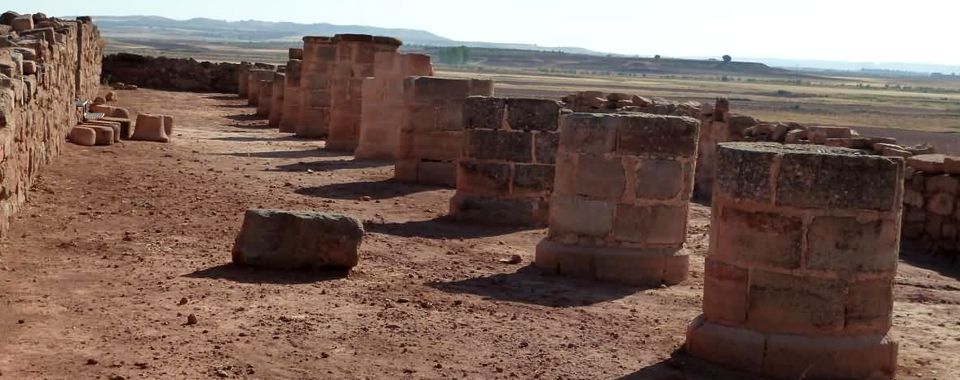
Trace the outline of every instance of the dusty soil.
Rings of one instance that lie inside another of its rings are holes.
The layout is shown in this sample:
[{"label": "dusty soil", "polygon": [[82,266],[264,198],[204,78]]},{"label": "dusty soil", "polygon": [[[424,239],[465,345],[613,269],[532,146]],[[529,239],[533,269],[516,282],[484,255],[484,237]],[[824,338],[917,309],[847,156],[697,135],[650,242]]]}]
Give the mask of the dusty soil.
[{"label": "dusty soil", "polygon": [[[356,378],[735,379],[746,378],[674,353],[683,343],[686,325],[699,313],[710,208],[693,204],[689,244],[696,252],[691,280],[671,288],[641,289],[542,276],[530,266],[534,246],[544,235],[544,230],[505,230],[450,223],[443,218],[453,190],[397,184],[391,181],[392,166],[388,162],[362,161],[323,151],[321,142],[294,139],[271,130],[234,96],[143,91],[122,92],[120,104],[133,110],[176,114],[179,126],[173,144],[126,142],[117,146],[88,148],[70,145],[46,172],[0,247],[0,379],[45,379],[124,378],[128,379],[217,378],[300,379]],[[251,207],[316,210],[347,213],[362,219],[369,233],[362,247],[361,264],[351,274],[270,272],[229,266],[230,250],[244,210]],[[897,281],[895,323],[901,339],[900,378],[960,379],[960,285],[958,273],[940,259],[905,254]],[[524,262],[515,266],[497,260],[518,253]],[[185,324],[192,313],[199,323]]]}]

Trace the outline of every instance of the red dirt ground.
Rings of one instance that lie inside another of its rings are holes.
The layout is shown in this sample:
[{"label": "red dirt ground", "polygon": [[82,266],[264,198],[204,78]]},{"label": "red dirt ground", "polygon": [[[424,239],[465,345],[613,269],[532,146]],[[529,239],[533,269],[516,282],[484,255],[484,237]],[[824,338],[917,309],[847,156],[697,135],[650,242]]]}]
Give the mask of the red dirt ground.
[{"label": "red dirt ground", "polygon": [[[534,246],[544,235],[545,230],[507,230],[455,224],[443,219],[453,190],[403,185],[390,181],[392,167],[388,162],[362,161],[323,151],[321,142],[293,139],[270,129],[234,96],[141,90],[121,93],[120,105],[136,110],[176,115],[178,127],[173,144],[126,142],[116,146],[87,148],[71,145],[46,171],[0,247],[0,379],[183,379],[216,378],[283,379],[407,378],[544,379],[740,379],[745,377],[672,353],[682,345],[687,324],[699,313],[710,208],[693,204],[688,244],[695,250],[691,280],[671,288],[640,289],[543,276],[530,266]],[[351,214],[363,220],[369,233],[361,250],[361,264],[350,275],[276,272],[229,267],[230,250],[245,209],[252,207],[317,210]],[[900,379],[960,379],[960,284],[957,271],[935,259],[905,254],[897,280],[895,322],[900,339]],[[502,264],[497,260],[516,253],[524,258],[521,265]],[[190,313],[198,317],[197,325],[184,325]]]}]

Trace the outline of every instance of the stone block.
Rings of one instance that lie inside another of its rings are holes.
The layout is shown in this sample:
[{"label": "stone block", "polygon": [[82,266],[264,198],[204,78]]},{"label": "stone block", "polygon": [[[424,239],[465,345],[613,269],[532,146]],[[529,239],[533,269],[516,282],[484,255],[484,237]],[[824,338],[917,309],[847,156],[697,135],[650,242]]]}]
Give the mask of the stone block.
[{"label": "stone block", "polygon": [[841,148],[817,148],[810,146],[791,146],[797,149],[784,149],[777,182],[776,204],[780,205],[807,208],[867,209],[871,210],[890,211],[898,207],[902,200],[899,196],[903,177],[903,164],[901,159],[897,158],[864,155],[858,151]]},{"label": "stone block", "polygon": [[846,288],[840,280],[830,280],[763,271],[754,269],[750,274],[749,306],[746,326],[754,330],[767,333],[788,334],[804,334],[819,335],[840,332],[845,324]]},{"label": "stone block", "polygon": [[899,229],[894,221],[885,221],[881,220],[864,222],[852,217],[817,217],[812,222],[807,233],[808,246],[804,268],[829,271],[840,273],[890,272],[895,271],[898,259],[899,237]]},{"label": "stone block", "polygon": [[638,168],[636,172],[636,194],[637,198],[666,200],[676,198],[684,188],[686,177],[684,174],[683,166],[680,162],[671,160],[654,160],[641,160]]},{"label": "stone block", "polygon": [[13,30],[18,33],[34,29],[34,21],[31,14],[24,14],[26,15],[19,16],[12,19],[11,24]]},{"label": "stone block", "polygon": [[456,186],[457,176],[457,168],[455,162],[443,161],[422,161],[418,164],[417,171],[417,183],[429,185],[436,185],[452,187]]},{"label": "stone block", "polygon": [[892,379],[895,372],[898,346],[890,337],[884,335],[853,337],[810,337],[794,335],[775,335],[767,338],[766,353],[762,374],[780,379]]},{"label": "stone block", "polygon": [[953,215],[955,208],[955,204],[956,196],[948,193],[937,193],[927,198],[926,205],[926,210],[937,215],[948,216]]},{"label": "stone block", "polygon": [[801,251],[803,232],[801,218],[772,213],[744,211],[732,206],[723,205],[718,209],[719,215],[714,217],[711,233],[713,240],[710,255],[713,259],[733,264],[753,265],[789,269],[799,269],[801,262]]},{"label": "stone block", "polygon": [[511,129],[519,130],[558,131],[560,112],[560,105],[557,101],[542,99],[512,98],[507,100],[507,123]]},{"label": "stone block", "polygon": [[613,152],[616,147],[617,131],[620,122],[620,118],[601,118],[594,114],[575,114],[563,115],[560,124],[560,150],[573,153],[590,154],[601,154]]},{"label": "stone block", "polygon": [[748,291],[749,287],[749,273],[748,269],[707,258],[705,264],[703,303],[704,316],[710,321],[732,324],[740,324],[746,321],[747,312],[749,305]]},{"label": "stone block", "polygon": [[943,170],[949,174],[960,175],[960,157],[952,156],[944,156]]},{"label": "stone block", "polygon": [[766,338],[762,334],[741,328],[729,327],[707,321],[701,317],[693,322],[687,334],[686,348],[688,353],[696,357],[715,363],[737,369],[758,372],[763,368],[764,356],[766,349]]},{"label": "stone block", "polygon": [[533,164],[529,165],[519,164],[514,164],[514,173],[512,183],[512,193],[515,195],[548,195],[552,192],[555,176],[555,167],[552,165],[541,165]]},{"label": "stone block", "polygon": [[534,161],[543,164],[556,164],[556,155],[559,145],[560,137],[558,133],[536,133],[534,136]]},{"label": "stone block", "polygon": [[133,135],[130,139],[135,140],[151,141],[169,143],[169,136],[165,133],[164,120],[162,115],[145,114],[141,113],[138,116]]},{"label": "stone block", "polygon": [[608,202],[592,200],[580,197],[568,197],[564,196],[552,198],[550,213],[550,236],[557,236],[572,235],[602,238],[608,235],[613,229],[614,205]]},{"label": "stone block", "polygon": [[459,190],[475,194],[488,194],[492,195],[503,194],[509,192],[511,181],[511,165],[503,163],[484,162],[472,161],[460,161],[458,164],[457,181],[456,185]]},{"label": "stone block", "polygon": [[85,124],[81,126],[93,129],[96,135],[95,142],[96,145],[113,145],[115,138],[114,134],[114,130],[112,127],[100,125],[90,124]]},{"label": "stone block", "polygon": [[362,224],[356,219],[341,215],[310,212],[300,212],[273,210],[251,209],[246,212],[243,225],[233,248],[233,260],[235,264],[278,269],[314,269],[330,267],[337,268],[351,268],[357,265],[359,259],[358,250],[364,234]]},{"label": "stone block", "polygon": [[779,161],[779,145],[771,145],[757,144],[745,146],[740,143],[722,143],[717,146],[717,164],[714,188],[716,193],[739,199],[747,199],[759,202],[768,203],[772,201],[773,190],[772,177],[773,164]]},{"label": "stone block", "polygon": [[500,198],[468,195],[458,192],[451,201],[451,207],[450,214],[458,221],[462,222],[501,226],[543,226],[546,222],[547,204],[525,199],[504,199]]},{"label": "stone block", "polygon": [[950,175],[945,174],[941,175],[926,176],[925,190],[927,194],[944,193],[955,195],[958,193],[958,186],[960,186],[960,179]]},{"label": "stone block", "polygon": [[641,114],[612,115],[624,118],[618,129],[618,151],[622,154],[650,157],[683,157],[690,158],[695,157],[698,143],[700,123],[696,120],[688,117],[683,117]]},{"label": "stone block", "polygon": [[506,99],[500,98],[476,96],[467,97],[463,107],[464,128],[469,129],[486,129],[497,130],[505,128]]},{"label": "stone block", "polygon": [[686,232],[687,208],[686,204],[680,205],[626,205],[622,204],[617,206],[614,222],[614,236],[617,240],[656,246],[674,246],[678,248],[685,242]]},{"label": "stone block", "polygon": [[942,154],[921,154],[910,157],[906,159],[906,165],[927,174],[939,174],[944,173],[944,165],[946,156]]},{"label": "stone block", "polygon": [[624,191],[626,179],[623,165],[619,157],[610,158],[592,155],[581,155],[578,160],[574,182],[576,194],[595,198],[619,200]]},{"label": "stone block", "polygon": [[91,128],[82,126],[76,126],[71,129],[68,137],[71,142],[78,145],[85,146],[94,146],[96,143],[96,139],[97,135],[95,130]]},{"label": "stone block", "polygon": [[892,327],[893,299],[893,280],[889,278],[876,279],[853,282],[849,284],[849,290],[846,296],[845,333],[850,334],[885,334]]},{"label": "stone block", "polygon": [[533,134],[527,132],[496,130],[478,130],[463,131],[466,136],[465,158],[484,160],[497,160],[521,163],[528,163],[533,162]]}]

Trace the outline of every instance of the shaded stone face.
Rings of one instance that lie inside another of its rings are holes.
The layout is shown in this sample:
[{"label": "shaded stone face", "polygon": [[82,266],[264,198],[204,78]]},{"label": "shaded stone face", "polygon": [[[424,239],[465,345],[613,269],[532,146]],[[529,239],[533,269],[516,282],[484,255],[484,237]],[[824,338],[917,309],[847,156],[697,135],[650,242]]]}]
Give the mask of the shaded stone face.
[{"label": "shaded stone face", "polygon": [[[465,99],[462,107],[463,131],[463,150],[459,158],[460,168],[457,174],[457,193],[451,204],[450,214],[458,220],[499,225],[532,225],[537,226],[546,224],[549,216],[549,197],[553,190],[558,127],[560,111],[557,101],[530,99],[500,98],[484,96],[472,96]],[[475,184],[485,182],[481,173],[469,168],[488,166],[503,169],[505,186],[480,188]],[[508,209],[496,208],[497,212],[484,213],[471,207],[477,203],[508,204],[524,204],[509,211],[515,214],[505,218]]]},{"label": "shaded stone face", "polygon": [[[811,145],[784,145],[772,143],[724,143],[719,145],[710,248],[705,270],[704,315],[688,332],[687,349],[692,355],[723,364],[734,363],[738,369],[778,378],[813,376],[820,378],[893,378],[897,346],[888,336],[892,315],[892,286],[898,257],[904,174],[903,159],[868,155],[852,149]],[[843,129],[824,129],[823,134],[843,134]],[[767,349],[750,353],[758,344]],[[931,225],[932,229],[941,232],[940,225]]]},{"label": "shaded stone face", "polygon": [[686,236],[688,203],[691,192],[699,122],[690,118],[637,113],[607,114],[576,113],[561,116],[549,236],[538,246],[536,264],[548,272],[640,285],[675,284],[685,279],[689,262],[682,249]]},{"label": "shaded stone face", "polygon": [[362,224],[356,219],[342,215],[307,212],[298,212],[274,210],[251,209],[246,212],[243,225],[233,248],[233,262],[240,265],[280,269],[302,269],[339,268],[348,269],[356,266],[359,260],[358,250],[364,234]]}]

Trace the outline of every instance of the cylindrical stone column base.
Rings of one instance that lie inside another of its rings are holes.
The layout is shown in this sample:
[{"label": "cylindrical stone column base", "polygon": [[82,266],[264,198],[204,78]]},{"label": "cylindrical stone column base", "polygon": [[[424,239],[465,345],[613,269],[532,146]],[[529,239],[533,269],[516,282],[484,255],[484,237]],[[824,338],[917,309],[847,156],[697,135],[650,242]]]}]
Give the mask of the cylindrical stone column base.
[{"label": "cylindrical stone column base", "polygon": [[893,285],[898,258],[903,186],[903,162],[902,158],[873,156],[857,150],[813,145],[783,145],[775,143],[724,143],[717,146],[716,179],[713,195],[710,250],[705,264],[703,314],[688,330],[687,349],[691,355],[726,366],[779,379],[892,379],[895,373],[898,346],[888,333],[892,325]]}]

